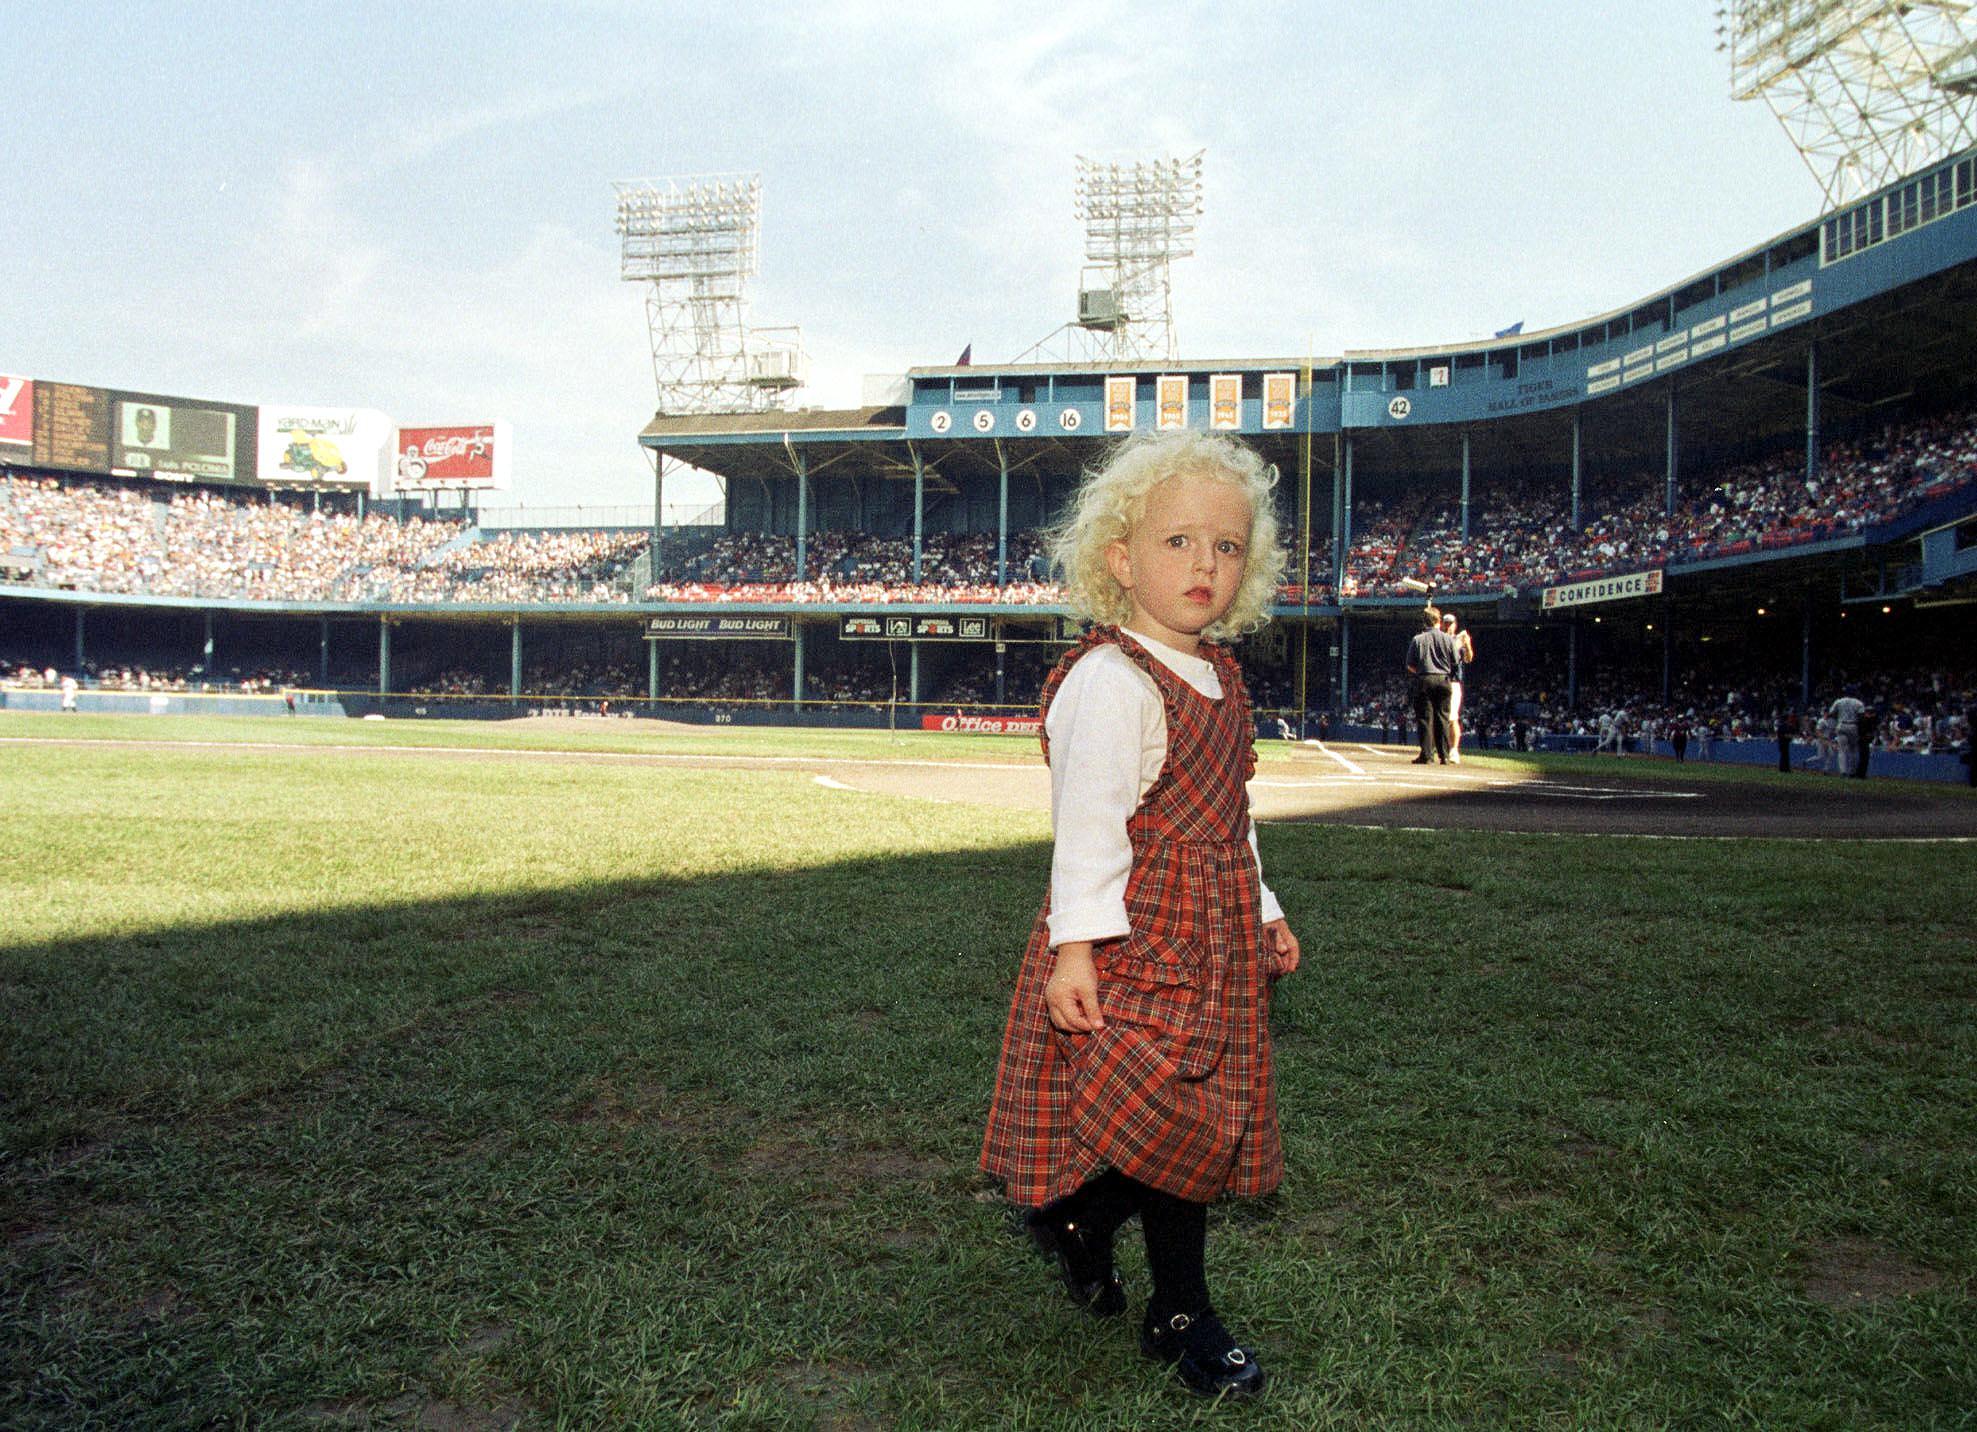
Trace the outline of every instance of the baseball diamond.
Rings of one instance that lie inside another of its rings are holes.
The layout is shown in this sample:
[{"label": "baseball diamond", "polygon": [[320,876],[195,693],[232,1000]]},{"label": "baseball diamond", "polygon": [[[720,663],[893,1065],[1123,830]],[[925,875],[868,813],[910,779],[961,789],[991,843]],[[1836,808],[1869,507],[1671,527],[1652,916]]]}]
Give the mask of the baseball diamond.
[{"label": "baseball diamond", "polygon": [[1161,1431],[1237,1417],[1244,1428],[1970,1428],[1977,1405],[1977,627],[1977,8],[1901,0],[1719,0],[1712,52],[1695,7],[911,6],[104,7],[23,5],[6,30],[10,224],[0,279],[0,1426]]}]

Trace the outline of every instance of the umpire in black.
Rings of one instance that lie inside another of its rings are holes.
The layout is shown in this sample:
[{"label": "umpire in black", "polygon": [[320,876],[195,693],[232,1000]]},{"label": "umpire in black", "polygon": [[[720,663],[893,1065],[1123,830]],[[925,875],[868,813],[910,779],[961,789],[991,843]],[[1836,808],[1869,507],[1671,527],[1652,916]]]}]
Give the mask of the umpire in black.
[{"label": "umpire in black", "polygon": [[1440,614],[1432,604],[1422,611],[1421,629],[1409,643],[1406,665],[1412,681],[1413,708],[1420,734],[1420,752],[1413,764],[1428,764],[1432,756],[1442,764],[1448,763],[1451,684],[1460,658],[1455,639],[1440,629]]}]

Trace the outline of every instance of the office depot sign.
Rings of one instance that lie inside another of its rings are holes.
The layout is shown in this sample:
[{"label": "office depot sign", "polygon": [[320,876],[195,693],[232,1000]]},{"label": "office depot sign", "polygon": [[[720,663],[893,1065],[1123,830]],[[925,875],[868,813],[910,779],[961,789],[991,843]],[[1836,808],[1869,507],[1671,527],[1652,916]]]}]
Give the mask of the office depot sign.
[{"label": "office depot sign", "polygon": [[1041,730],[1041,718],[1037,716],[968,715],[957,713],[945,715],[922,714],[920,727],[926,731],[949,733],[975,733],[1037,735]]}]

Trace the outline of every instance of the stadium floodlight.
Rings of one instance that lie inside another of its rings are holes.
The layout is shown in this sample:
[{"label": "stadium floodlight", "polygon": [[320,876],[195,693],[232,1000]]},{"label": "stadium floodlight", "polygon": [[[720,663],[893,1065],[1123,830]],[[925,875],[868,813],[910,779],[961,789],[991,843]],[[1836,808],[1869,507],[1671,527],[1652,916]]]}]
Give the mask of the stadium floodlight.
[{"label": "stadium floodlight", "polygon": [[1730,56],[1732,96],[1739,101],[1763,97],[1824,189],[1829,210],[1973,143],[1973,106],[1977,106],[1977,27],[1969,0],[1731,0],[1718,14]]},{"label": "stadium floodlight", "polygon": [[1084,225],[1086,270],[1081,280],[1076,326],[1093,335],[1103,357],[1125,360],[1176,356],[1171,289],[1171,264],[1192,255],[1196,221],[1202,212],[1203,150],[1186,157],[1119,163],[1076,157],[1075,208]]},{"label": "stadium floodlight", "polygon": [[747,284],[757,273],[761,202],[761,176],[752,174],[616,182],[622,280],[649,284],[646,306],[660,413],[759,411],[784,407],[803,377],[801,348],[794,329],[758,330],[764,336],[777,335],[766,353],[750,354],[753,331],[747,327]]}]

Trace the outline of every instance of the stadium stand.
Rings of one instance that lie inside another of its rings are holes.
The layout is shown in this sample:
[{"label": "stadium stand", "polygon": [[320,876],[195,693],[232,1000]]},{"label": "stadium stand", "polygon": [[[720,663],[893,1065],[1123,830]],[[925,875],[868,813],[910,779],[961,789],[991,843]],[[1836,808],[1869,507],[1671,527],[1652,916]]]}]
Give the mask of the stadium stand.
[{"label": "stadium stand", "polygon": [[[644,531],[539,531],[478,536],[449,522],[312,512],[288,504],[202,491],[158,491],[79,480],[0,477],[0,545],[31,574],[31,585],[109,593],[303,601],[364,600],[427,604],[624,604],[634,599],[625,578],[650,541]],[[1489,593],[1617,571],[1768,551],[1855,533],[1977,483],[1977,413],[1964,410],[1890,425],[1830,446],[1814,479],[1792,453],[1688,478],[1675,514],[1663,515],[1655,476],[1616,481],[1574,533],[1566,493],[1526,478],[1485,482],[1473,494],[1469,537],[1461,537],[1459,506],[1425,491],[1367,496],[1355,505],[1343,594],[1351,597],[1400,596],[1410,576],[1445,594]],[[642,594],[648,601],[798,604],[920,603],[1052,604],[1061,593],[1045,572],[1040,532],[1011,533],[1006,583],[997,583],[994,534],[931,534],[923,545],[921,581],[912,581],[910,539],[823,530],[807,538],[808,580],[797,582],[793,535],[729,532],[683,560]],[[1307,572],[1315,601],[1329,600],[1328,553],[1315,542]]]}]

